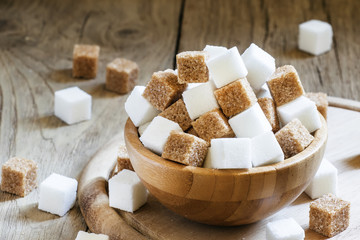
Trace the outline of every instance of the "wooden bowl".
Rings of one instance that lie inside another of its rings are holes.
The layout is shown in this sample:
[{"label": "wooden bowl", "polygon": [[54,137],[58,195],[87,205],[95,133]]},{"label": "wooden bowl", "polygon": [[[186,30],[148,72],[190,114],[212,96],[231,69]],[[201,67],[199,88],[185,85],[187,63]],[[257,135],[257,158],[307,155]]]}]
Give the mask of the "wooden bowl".
[{"label": "wooden bowl", "polygon": [[158,199],[165,207],[180,215],[194,221],[214,225],[225,225],[229,226],[246,224],[258,221],[271,215],[293,202],[305,189],[315,174],[322,160],[327,140],[327,123],[321,115],[322,127],[315,132],[313,142],[302,152],[280,163],[245,170],[239,169],[210,169],[198,167],[187,166],[164,159],[144,147],[140,141],[137,129],[129,118],[127,121],[124,132],[126,145],[133,167],[143,183],[152,195]]}]

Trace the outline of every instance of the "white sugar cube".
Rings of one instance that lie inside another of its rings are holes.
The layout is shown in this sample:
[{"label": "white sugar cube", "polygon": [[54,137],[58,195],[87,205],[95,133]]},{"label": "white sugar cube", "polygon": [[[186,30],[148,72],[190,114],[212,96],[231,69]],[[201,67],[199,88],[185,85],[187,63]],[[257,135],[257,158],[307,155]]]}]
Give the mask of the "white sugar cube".
[{"label": "white sugar cube", "polygon": [[218,138],[211,140],[211,146],[208,151],[208,156],[204,163],[204,167],[208,168],[227,169],[235,168],[237,169],[248,168],[252,168],[251,159],[251,140],[248,138]]},{"label": "white sugar cube", "polygon": [[143,133],[140,139],[144,146],[149,149],[158,154],[161,155],[166,142],[172,130],[178,131],[182,131],[182,130],[178,123],[172,121],[160,116],[156,116],[151,122]]},{"label": "white sugar cube", "polygon": [[275,60],[272,56],[256,45],[253,42],[244,52],[242,55],[243,60],[248,71],[247,78],[251,86],[255,92],[259,91],[263,85],[275,71]]},{"label": "white sugar cube", "polygon": [[204,49],[202,50],[208,53],[208,56],[207,61],[208,61],[214,58],[227,52],[228,49],[226,47],[220,46],[206,45]]},{"label": "white sugar cube", "polygon": [[188,83],[187,86],[186,90],[188,90],[194,88],[203,84],[205,83]]},{"label": "white sugar cube", "polygon": [[240,113],[229,119],[229,123],[235,134],[239,138],[251,138],[263,133],[267,132],[272,130],[271,126],[264,113],[258,103],[257,103],[252,106],[246,110]]},{"label": "white sugar cube", "polygon": [[327,159],[323,158],[323,159],[316,174],[309,185],[306,189],[305,192],[310,198],[315,199],[320,197],[325,194],[331,193],[335,195],[337,194],[337,184],[338,180],[337,175],[337,170]]},{"label": "white sugar cube", "polygon": [[78,183],[76,179],[71,178],[54,173],[53,173],[48,177],[40,184],[39,189],[39,197],[38,208],[41,210],[52,213],[57,215],[62,216],[70,210],[73,206],[75,204],[76,198],[77,187]]},{"label": "white sugar cube", "polygon": [[132,121],[136,127],[137,127],[145,123],[150,121],[161,112],[157,110],[157,109],[150,104],[142,95],[146,87],[142,86],[135,86],[129,97],[127,99],[125,103],[125,110]]},{"label": "white sugar cube", "polygon": [[329,23],[317,20],[310,20],[299,25],[299,32],[298,45],[299,49],[314,55],[319,55],[330,50],[331,49],[333,33],[331,25]]},{"label": "white sugar cube", "polygon": [[305,233],[304,231],[298,223],[292,218],[288,218],[286,219],[282,219],[274,221],[267,223],[266,228],[266,239],[269,240],[303,240],[305,237]]},{"label": "white sugar cube", "polygon": [[251,139],[252,151],[252,163],[254,167],[276,163],[284,160],[284,155],[282,150],[273,132],[272,131],[268,131],[268,132],[258,135]]},{"label": "white sugar cube", "polygon": [[210,74],[217,88],[220,88],[240,78],[246,77],[248,72],[240,55],[237,47],[233,47],[222,54],[208,61],[207,62],[207,66]]},{"label": "white sugar cube", "polygon": [[54,108],[54,112],[55,116],[59,118],[68,124],[72,124],[86,120],[91,119],[91,113],[92,97],[81,89],[77,87],[72,87],[61,90],[55,92]]},{"label": "white sugar cube", "polygon": [[304,96],[300,96],[294,100],[281,106],[277,107],[278,116],[283,126],[290,122],[292,119],[298,118],[301,122],[307,129],[310,133],[320,128],[321,124],[319,113],[315,104],[315,103]]},{"label": "white sugar cube", "polygon": [[146,203],[148,194],[146,189],[135,172],[127,169],[123,169],[123,170],[109,180],[109,206],[126,211],[130,212],[134,212]]},{"label": "white sugar cube", "polygon": [[183,92],[182,96],[187,110],[191,119],[194,120],[202,115],[207,112],[219,107],[219,106],[213,92],[214,92],[215,88],[211,80],[207,82],[200,85],[187,90]]},{"label": "white sugar cube", "polygon": [[75,240],[108,240],[109,238],[109,236],[102,234],[98,234],[85,232],[83,231],[79,231]]},{"label": "white sugar cube", "polygon": [[148,123],[145,123],[139,126],[138,128],[138,132],[140,136],[142,136],[144,132],[151,122],[146,122]]},{"label": "white sugar cube", "polygon": [[256,96],[258,99],[261,98],[272,98],[272,96],[269,89],[268,85],[265,83],[258,91],[257,93],[256,91]]}]

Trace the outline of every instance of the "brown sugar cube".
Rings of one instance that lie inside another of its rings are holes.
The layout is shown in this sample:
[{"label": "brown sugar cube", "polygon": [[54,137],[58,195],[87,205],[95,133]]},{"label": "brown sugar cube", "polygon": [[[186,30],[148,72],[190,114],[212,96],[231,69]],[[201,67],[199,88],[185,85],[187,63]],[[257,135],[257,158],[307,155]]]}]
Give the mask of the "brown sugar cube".
[{"label": "brown sugar cube", "polygon": [[242,78],[238,80],[225,86],[214,91],[214,94],[224,114],[228,117],[235,115],[247,109],[253,105],[257,102],[257,98],[250,85],[246,78]]},{"label": "brown sugar cube", "polygon": [[172,131],[170,134],[164,147],[164,150],[162,154],[162,157],[167,159],[187,165],[191,166],[195,166],[199,167],[202,166],[204,161],[207,154],[209,144],[202,139],[190,134],[177,131]]},{"label": "brown sugar cube", "polygon": [[189,134],[193,135],[198,137],[198,135],[194,128],[192,127],[190,127],[186,132]]},{"label": "brown sugar cube", "polygon": [[120,145],[118,150],[117,161],[117,170],[118,172],[124,169],[126,169],[134,171],[132,164],[131,164],[129,156],[125,145]]},{"label": "brown sugar cube", "polygon": [[174,102],[178,100],[181,96],[182,92],[187,88],[187,84],[178,84],[178,78],[174,71],[166,71],[160,71],[153,73],[151,80],[148,83],[144,91],[143,96],[145,98],[157,109],[163,111]]},{"label": "brown sugar cube", "polygon": [[34,161],[23,158],[15,157],[9,160],[3,164],[2,169],[2,173],[1,190],[7,192],[23,197],[30,193],[33,189],[37,187],[37,165]]},{"label": "brown sugar cube", "polygon": [[297,119],[293,119],[276,133],[275,136],[284,153],[286,159],[291,157],[301,152],[311,143],[314,138],[309,132],[303,124]]},{"label": "brown sugar cube", "polygon": [[327,118],[327,111],[328,105],[327,94],[325,93],[320,92],[316,93],[309,92],[305,94],[305,96],[314,102],[315,102],[317,109],[322,115],[326,120]]},{"label": "brown sugar cube", "polygon": [[176,57],[178,72],[179,80],[178,78],[179,83],[196,83],[207,82],[209,79],[209,74],[207,66],[205,62],[207,56],[204,51],[188,51],[177,54]]},{"label": "brown sugar cube", "polygon": [[117,58],[107,65],[106,70],[106,83],[105,85],[107,90],[113,91],[117,93],[123,94],[127,93],[133,89],[138,78],[139,67],[135,62],[122,58]]},{"label": "brown sugar cube", "polygon": [[91,79],[96,77],[98,66],[98,61],[100,49],[100,47],[96,45],[80,45],[76,44],[74,47],[73,54],[73,77],[78,78],[82,78]]},{"label": "brown sugar cube", "polygon": [[184,101],[180,99],[174,103],[158,115],[178,123],[184,132],[185,131],[189,128],[191,127],[191,123],[192,121],[187,111]]},{"label": "brown sugar cube", "polygon": [[339,198],[338,198],[332,194],[328,194],[310,203],[309,224],[309,228],[323,235],[328,237],[332,237],[345,230],[349,226],[350,212],[350,203]]},{"label": "brown sugar cube", "polygon": [[280,106],[293,100],[299,97],[304,94],[304,90],[297,72],[295,68],[291,65],[284,65],[284,66],[277,68],[274,73],[270,78],[267,83],[272,96],[275,102],[276,106]]},{"label": "brown sugar cube", "polygon": [[227,119],[222,112],[218,109],[213,109],[215,110],[210,111],[199,117],[196,121],[192,122],[192,125],[198,136],[208,142],[210,142],[211,139],[218,138],[234,137],[235,135],[229,124]]},{"label": "brown sugar cube", "polygon": [[274,101],[270,98],[260,98],[259,97],[258,102],[261,108],[269,122],[272,128],[272,130],[275,134],[280,128],[279,120],[278,118],[276,109]]}]

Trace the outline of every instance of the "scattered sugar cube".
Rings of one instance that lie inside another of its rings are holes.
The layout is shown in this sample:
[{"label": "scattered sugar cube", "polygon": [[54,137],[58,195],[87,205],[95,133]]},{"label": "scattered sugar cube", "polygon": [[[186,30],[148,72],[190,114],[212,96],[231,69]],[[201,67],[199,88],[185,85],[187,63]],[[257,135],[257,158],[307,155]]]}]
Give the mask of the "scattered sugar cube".
[{"label": "scattered sugar cube", "polygon": [[98,234],[85,232],[83,231],[79,231],[75,240],[109,240],[109,236],[102,234]]},{"label": "scattered sugar cube", "polygon": [[138,127],[143,124],[150,121],[156,116],[158,115],[159,111],[151,105],[149,101],[145,99],[142,95],[146,87],[142,86],[135,86],[135,87],[128,98],[127,99],[125,103],[125,109],[130,118],[136,127]]},{"label": "scattered sugar cube", "polygon": [[269,122],[263,112],[258,103],[257,103],[252,106],[246,110],[229,119],[228,121],[236,136],[240,138],[251,138],[263,133],[267,132],[272,130],[271,126]]},{"label": "scattered sugar cube", "polygon": [[144,91],[143,96],[145,98],[157,109],[163,111],[174,102],[178,100],[183,92],[186,88],[186,84],[179,84],[177,75],[172,71],[160,71],[153,73],[151,80],[148,83]]},{"label": "scattered sugar cube", "polygon": [[305,96],[315,103],[316,106],[318,111],[320,112],[325,119],[327,119],[327,111],[328,105],[327,94],[325,93],[320,92],[316,93],[309,92],[305,94]]},{"label": "scattered sugar cube", "polygon": [[56,91],[55,93],[54,108],[54,112],[55,116],[59,118],[68,124],[72,124],[86,120],[91,119],[91,115],[92,97],[81,89],[77,87],[71,87],[65,89]]},{"label": "scattered sugar cube", "polygon": [[140,138],[141,141],[145,147],[160,155],[162,154],[165,144],[172,130],[181,131],[183,131],[177,123],[160,116],[158,116],[153,119]]},{"label": "scattered sugar cube", "polygon": [[245,78],[248,72],[240,55],[237,47],[233,47],[222,54],[206,62],[209,69],[210,74],[217,88],[223,87],[224,86],[240,78]]},{"label": "scattered sugar cube", "polygon": [[216,139],[211,139],[211,146],[209,149],[209,153],[204,163],[204,167],[208,168],[225,169],[235,169],[250,168],[252,167],[251,158],[252,153],[251,148],[251,140],[248,138],[220,138]]},{"label": "scattered sugar cube", "polygon": [[207,61],[208,61],[214,58],[227,52],[228,49],[226,47],[220,46],[206,45],[203,51],[207,52],[208,56]]},{"label": "scattered sugar cube", "polygon": [[310,20],[299,25],[299,31],[298,46],[300,50],[310,53],[314,55],[319,55],[328,51],[331,50],[332,40],[333,34],[332,27],[329,23],[317,20]]},{"label": "scattered sugar cube", "polygon": [[310,100],[304,96],[301,96],[292,101],[277,108],[278,115],[281,123],[285,125],[297,117],[301,122],[308,130],[310,133],[313,132],[321,127],[321,122],[319,114],[316,107],[315,103]]},{"label": "scattered sugar cube", "polygon": [[276,109],[275,104],[272,98],[259,98],[258,101],[258,103],[263,111],[270,124],[272,128],[272,130],[275,134],[280,128],[280,126],[278,117]]},{"label": "scattered sugar cube", "polygon": [[178,70],[179,83],[192,83],[207,82],[209,79],[209,72],[205,62],[207,55],[204,51],[186,51],[176,55],[176,59]]},{"label": "scattered sugar cube", "polygon": [[76,44],[75,46],[74,44],[73,55],[73,77],[78,78],[82,78],[91,79],[96,77],[98,66],[98,60],[100,51],[100,47],[96,45],[82,45]]},{"label": "scattered sugar cube", "polygon": [[256,96],[259,100],[259,98],[271,98],[272,100],[272,97],[269,89],[267,83],[266,83],[256,92]]},{"label": "scattered sugar cube", "polygon": [[314,138],[305,127],[299,120],[295,118],[278,131],[275,136],[281,147],[284,153],[286,159],[291,157],[301,152],[311,143]]},{"label": "scattered sugar cube", "polygon": [[242,78],[225,86],[214,91],[214,94],[222,110],[227,117],[233,116],[247,109],[253,105],[257,102],[256,96],[246,78]]},{"label": "scattered sugar cube", "polygon": [[350,212],[350,203],[337,197],[330,193],[310,203],[309,224],[309,228],[323,235],[328,237],[332,237],[345,230],[349,226]]},{"label": "scattered sugar cube", "polygon": [[191,119],[194,120],[202,115],[207,112],[219,107],[219,106],[213,92],[214,92],[215,88],[211,80],[207,82],[198,86],[185,91],[183,94],[183,100],[186,106],[186,108],[188,112]]},{"label": "scattered sugar cube", "polygon": [[315,199],[320,197],[326,194],[331,193],[335,195],[337,194],[337,184],[338,180],[337,175],[337,169],[325,158],[323,158],[323,159],[316,174],[309,185],[306,189],[305,192],[310,198]]},{"label": "scattered sugar cube", "polygon": [[143,135],[144,132],[148,126],[151,122],[146,122],[148,123],[145,123],[139,126],[138,128],[138,132],[140,136]]},{"label": "scattered sugar cube", "polygon": [[277,68],[273,75],[270,78],[267,83],[270,90],[272,96],[275,102],[277,107],[292,101],[304,94],[304,90],[297,72],[293,66],[289,65],[284,65],[284,66]]},{"label": "scattered sugar cube", "polygon": [[135,62],[122,58],[116,58],[106,66],[106,81],[105,86],[107,90],[113,91],[117,93],[123,94],[127,93],[133,89],[138,78],[139,67]]},{"label": "scattered sugar cube", "polygon": [[119,147],[117,157],[117,170],[120,171],[124,169],[126,169],[134,171],[132,164],[131,164],[129,156],[125,145],[121,144]]},{"label": "scattered sugar cube", "polygon": [[1,190],[10,193],[23,197],[30,193],[31,191],[37,187],[37,164],[32,160],[27,159],[18,157],[13,157],[3,164],[2,169]]},{"label": "scattered sugar cube", "polygon": [[54,173],[53,173],[48,177],[40,184],[39,189],[40,193],[39,194],[39,199],[38,208],[41,210],[52,213],[57,215],[62,216],[68,212],[74,205],[76,200],[77,188],[78,183],[76,179],[71,178]]},{"label": "scattered sugar cube", "polygon": [[122,170],[108,181],[109,185],[109,206],[115,208],[129,212],[133,212],[140,208],[140,207],[146,203],[148,194],[146,189],[135,172],[125,169]]},{"label": "scattered sugar cube", "polygon": [[293,218],[285,218],[287,219],[282,219],[274,221],[267,223],[266,228],[266,239],[269,240],[303,240],[305,237],[305,233],[303,229],[301,227]]},{"label": "scattered sugar cube", "polygon": [[283,161],[284,159],[284,154],[273,132],[272,131],[268,131],[268,132],[261,134],[260,134],[256,136],[251,139],[252,151],[252,165],[255,167],[271,164]]},{"label": "scattered sugar cube", "polygon": [[203,162],[207,154],[209,144],[202,139],[190,134],[176,131],[172,131],[165,145],[164,150],[162,154],[162,157],[167,159],[181,163],[187,165],[199,167],[203,165]]},{"label": "scattered sugar cube", "polygon": [[222,112],[218,109],[214,109],[214,110],[208,112],[201,116],[195,121],[192,124],[192,125],[198,136],[208,142],[210,142],[210,140],[215,138],[234,137],[235,135],[229,124],[227,119]]},{"label": "scattered sugar cube", "polygon": [[174,103],[158,115],[178,123],[182,129],[184,131],[191,127],[191,124],[192,120],[189,115],[186,108],[184,101],[180,99]]},{"label": "scattered sugar cube", "polygon": [[259,91],[262,86],[275,71],[275,60],[272,56],[256,45],[256,44],[252,43],[244,52],[241,56],[242,56],[245,65],[248,71],[247,78],[251,86],[255,92]]}]

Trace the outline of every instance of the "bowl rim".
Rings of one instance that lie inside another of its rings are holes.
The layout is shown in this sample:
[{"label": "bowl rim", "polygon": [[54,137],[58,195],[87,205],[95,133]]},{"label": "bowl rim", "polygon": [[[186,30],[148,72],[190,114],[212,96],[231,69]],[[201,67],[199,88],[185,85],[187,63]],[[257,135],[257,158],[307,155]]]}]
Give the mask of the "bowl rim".
[{"label": "bowl rim", "polygon": [[[283,161],[277,163],[246,169],[216,169],[200,167],[189,166],[169,160],[165,159],[143,146],[139,138],[138,130],[133,123],[130,118],[127,119],[124,130],[125,141],[133,147],[140,154],[144,156],[143,160],[147,161],[151,164],[169,168],[180,171],[188,171],[194,174],[203,175],[211,174],[222,175],[240,175],[264,173],[270,172],[295,165],[307,159],[314,154],[326,143],[328,134],[327,133],[327,123],[323,116],[319,113],[322,126],[313,134],[314,138],[310,145],[301,152]],[[151,163],[149,162],[151,158]]]}]

